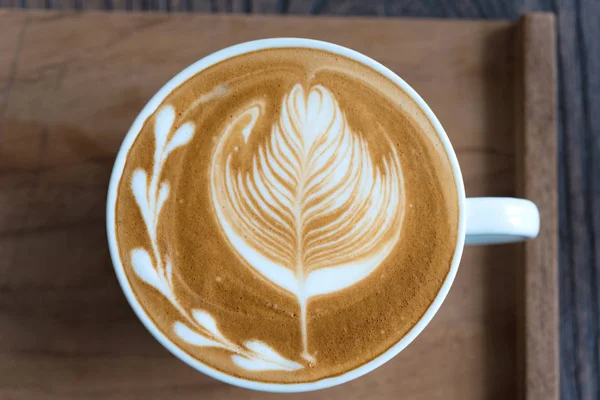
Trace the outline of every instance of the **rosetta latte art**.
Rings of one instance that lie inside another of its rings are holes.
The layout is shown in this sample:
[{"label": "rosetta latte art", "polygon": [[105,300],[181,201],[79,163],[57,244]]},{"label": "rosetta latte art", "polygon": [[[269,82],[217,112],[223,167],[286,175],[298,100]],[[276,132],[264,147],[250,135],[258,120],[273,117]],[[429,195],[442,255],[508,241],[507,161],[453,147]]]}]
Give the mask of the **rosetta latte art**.
[{"label": "rosetta latte art", "polygon": [[219,139],[212,159],[210,181],[213,204],[223,233],[235,251],[254,270],[276,286],[296,297],[300,307],[300,327],[302,335],[303,358],[310,363],[318,362],[311,353],[307,324],[307,304],[310,297],[336,292],[357,284],[371,274],[390,253],[399,239],[404,212],[404,183],[399,158],[393,145],[387,141],[390,149],[375,158],[363,134],[386,134],[373,126],[373,132],[353,132],[333,93],[319,84],[307,90],[297,83],[283,99],[278,120],[273,122],[269,132],[256,132],[258,122],[264,113],[265,104],[259,101],[250,104],[233,118]]},{"label": "rosetta latte art", "polygon": [[252,51],[207,64],[168,93],[161,91],[150,104],[154,111],[144,110],[132,129],[140,131],[128,139],[124,164],[114,201],[114,228],[119,260],[134,298],[128,297],[160,342],[199,371],[255,382],[295,385],[360,374],[361,368],[393,350],[416,326],[435,300],[451,269],[459,233],[460,199],[450,160],[434,125],[408,92],[379,70],[338,53],[312,48],[285,47]]}]

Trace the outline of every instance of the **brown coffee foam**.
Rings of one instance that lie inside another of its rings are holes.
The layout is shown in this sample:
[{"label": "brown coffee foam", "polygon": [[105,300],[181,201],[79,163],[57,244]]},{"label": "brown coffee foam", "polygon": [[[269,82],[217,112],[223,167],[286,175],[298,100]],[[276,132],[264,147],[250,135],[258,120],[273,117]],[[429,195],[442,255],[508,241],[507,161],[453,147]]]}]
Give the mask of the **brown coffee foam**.
[{"label": "brown coffee foam", "polygon": [[[255,339],[265,342],[286,358],[307,365],[300,355],[302,351],[298,301],[256,273],[235,253],[223,235],[214,214],[209,185],[210,164],[217,138],[234,115],[251,101],[260,99],[277,106],[295,83],[301,83],[307,88],[320,83],[334,94],[354,131],[367,135],[377,123],[387,132],[399,155],[405,182],[406,206],[400,239],[391,254],[369,277],[348,289],[310,299],[308,307],[308,337],[311,351],[317,360],[313,366],[290,372],[265,371],[253,372],[241,369],[231,362],[231,353],[222,349],[190,346],[173,334],[172,325],[182,317],[155,289],[141,281],[132,269],[129,255],[132,249],[151,246],[130,188],[133,171],[138,168],[152,171],[154,115],[149,118],[130,150],[120,185],[116,208],[117,234],[121,258],[135,294],[146,312],[161,331],[191,356],[212,367],[231,375],[253,380],[272,382],[308,382],[341,374],[366,363],[392,346],[412,328],[431,304],[449,270],[458,231],[458,197],[449,161],[433,128],[421,110],[408,95],[385,77],[358,63],[340,56],[320,51],[303,49],[276,49],[242,55],[213,66],[193,77],[171,93],[163,103],[174,105],[178,117],[173,130],[190,120],[197,124],[193,140],[170,155],[162,175],[171,184],[171,196],[164,206],[159,222],[158,239],[162,251],[170,253],[174,264],[176,293],[184,309],[204,309],[213,315],[222,333],[236,344]],[[279,116],[276,106],[268,108],[257,124],[257,132],[266,131]],[[192,109],[188,109],[197,99],[225,85],[226,90]],[[369,136],[372,151],[378,151],[377,139]]]}]

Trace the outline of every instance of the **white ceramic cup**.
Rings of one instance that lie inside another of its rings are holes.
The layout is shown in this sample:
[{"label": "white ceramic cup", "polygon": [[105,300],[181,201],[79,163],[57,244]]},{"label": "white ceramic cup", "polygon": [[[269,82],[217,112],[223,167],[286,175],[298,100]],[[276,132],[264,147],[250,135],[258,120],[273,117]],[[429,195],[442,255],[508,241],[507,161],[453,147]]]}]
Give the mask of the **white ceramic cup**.
[{"label": "white ceramic cup", "polygon": [[[175,76],[154,95],[135,120],[124,140],[116,159],[109,186],[107,205],[107,225],[109,249],[119,282],[126,297],[137,316],[154,337],[175,356],[197,370],[223,382],[249,389],[271,392],[301,392],[326,388],[347,382],[374,370],[395,356],[411,343],[423,330],[431,320],[448,294],[457,272],[464,244],[490,244],[515,242],[535,238],[539,230],[539,213],[536,205],[526,199],[504,198],[466,198],[462,176],[455,152],[442,126],[428,105],[409,85],[385,66],[358,52],[330,43],[306,39],[290,38],[277,38],[247,42],[218,51],[194,63]],[[208,67],[231,57],[263,49],[292,47],[323,50],[355,60],[379,72],[395,83],[412,97],[432,123],[444,146],[452,167],[458,195],[459,213],[458,235],[450,270],[433,302],[421,318],[406,335],[385,352],[369,362],[338,376],[308,383],[288,384],[265,383],[238,378],[216,370],[189,355],[167,338],[154,324],[135,297],[119,256],[115,227],[115,209],[118,187],[130,147],[141,130],[145,122],[173,90],[190,78]]]}]

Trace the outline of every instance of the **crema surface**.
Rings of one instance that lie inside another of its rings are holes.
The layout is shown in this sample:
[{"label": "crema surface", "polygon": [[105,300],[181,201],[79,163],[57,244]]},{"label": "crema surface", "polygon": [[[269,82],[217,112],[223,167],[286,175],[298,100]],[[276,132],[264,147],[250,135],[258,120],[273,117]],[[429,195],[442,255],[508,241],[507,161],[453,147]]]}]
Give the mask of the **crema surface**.
[{"label": "crema surface", "polygon": [[121,260],[136,297],[158,328],[175,344],[202,363],[233,376],[265,382],[288,383],[309,382],[345,373],[370,361],[398,342],[416,323],[431,304],[450,269],[458,232],[458,196],[448,157],[430,122],[407,94],[378,72],[345,57],[312,49],[288,48],[263,50],[231,58],[203,70],[173,91],[146,123],[130,149],[119,187],[116,209],[116,230]]}]

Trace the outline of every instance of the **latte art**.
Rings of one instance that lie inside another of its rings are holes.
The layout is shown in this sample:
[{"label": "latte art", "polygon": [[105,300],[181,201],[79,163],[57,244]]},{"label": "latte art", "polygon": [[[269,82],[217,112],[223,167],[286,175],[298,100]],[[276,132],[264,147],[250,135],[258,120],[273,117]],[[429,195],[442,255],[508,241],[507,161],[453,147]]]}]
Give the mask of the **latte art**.
[{"label": "latte art", "polygon": [[434,299],[451,265],[458,229],[458,198],[449,162],[434,129],[406,93],[374,70],[344,57],[315,49],[269,49],[234,57],[204,69],[168,95],[146,122],[130,149],[118,189],[115,213],[119,256],[136,299],[162,334],[188,355],[211,368],[243,379],[282,383],[311,382],[346,373],[374,359],[399,341],[418,321]]},{"label": "latte art", "polygon": [[164,181],[158,184],[163,166],[171,152],[190,141],[194,131],[194,124],[187,122],[177,130],[169,141],[167,140],[174,121],[175,113],[172,107],[167,106],[158,113],[155,125],[155,141],[154,166],[150,184],[144,170],[137,169],[132,176],[131,188],[143,218],[152,246],[154,262],[144,248],[137,248],[131,251],[131,263],[139,278],[159,291],[180,314],[183,320],[174,322],[173,330],[183,341],[195,346],[221,348],[233,353],[232,360],[236,365],[248,370],[295,370],[301,368],[300,364],[285,359],[264,343],[257,341],[248,341],[241,346],[231,342],[221,333],[214,318],[204,310],[197,309],[188,311],[179,303],[173,287],[173,265],[170,257],[161,255],[157,241],[157,225],[162,208],[169,196],[169,183]]},{"label": "latte art", "polygon": [[315,358],[308,351],[306,316],[306,303],[310,297],[339,291],[364,279],[388,256],[399,237],[404,205],[402,174],[397,154],[390,144],[388,156],[374,161],[366,142],[350,128],[332,93],[323,86],[314,86],[307,94],[298,83],[283,100],[280,119],[272,127],[269,135],[258,134],[260,143],[256,146],[250,145],[257,120],[261,117],[263,107],[260,103],[251,105],[234,118],[219,141],[212,163],[211,184],[214,206],[224,233],[240,256],[254,269],[271,282],[296,296],[300,306],[304,359],[314,362]]}]

